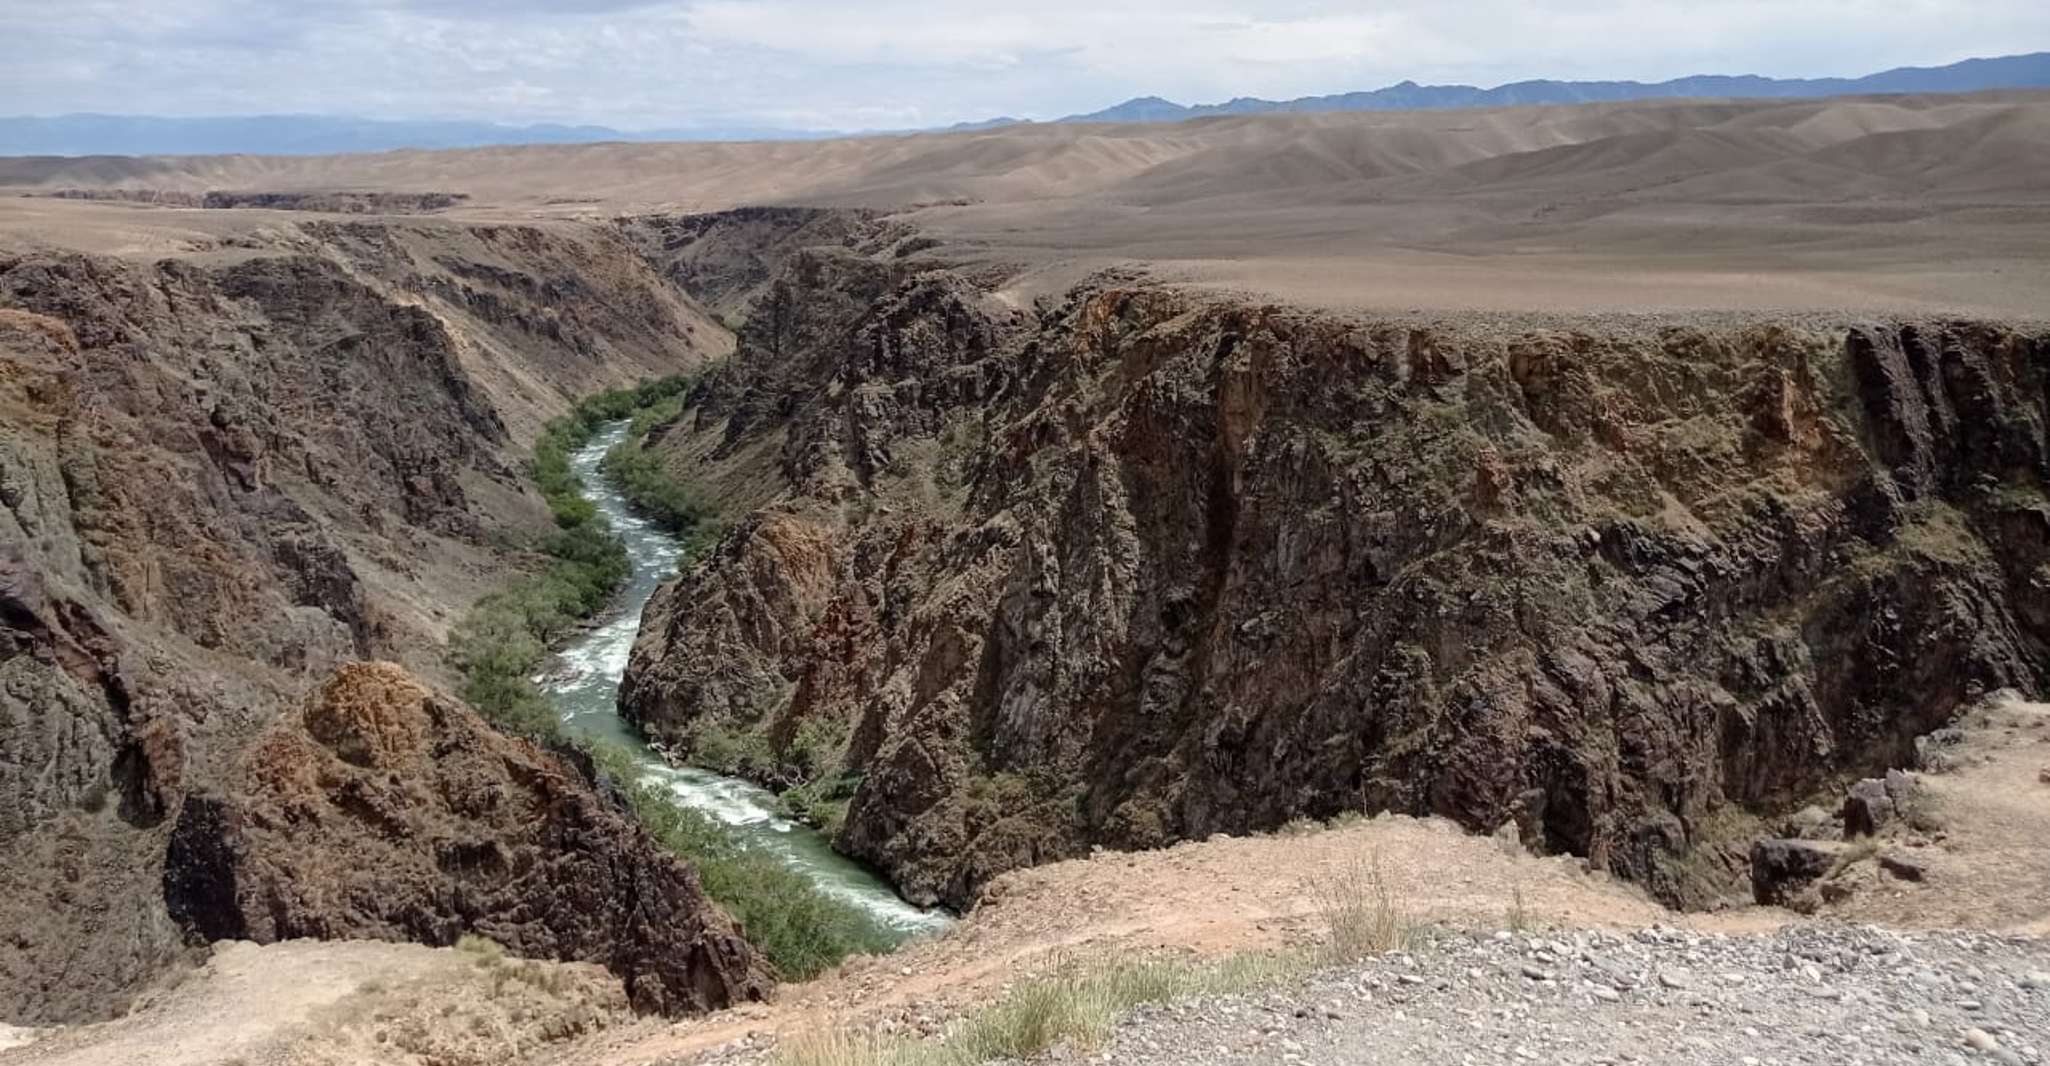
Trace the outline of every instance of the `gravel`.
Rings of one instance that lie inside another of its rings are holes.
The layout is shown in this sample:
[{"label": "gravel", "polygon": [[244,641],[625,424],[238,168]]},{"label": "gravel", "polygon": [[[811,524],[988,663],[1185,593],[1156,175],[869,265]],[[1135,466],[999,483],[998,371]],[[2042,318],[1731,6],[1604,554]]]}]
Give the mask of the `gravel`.
[{"label": "gravel", "polygon": [[1122,1023],[1108,1045],[1088,1053],[1055,1052],[1057,1060],[1168,1066],[1254,1062],[1298,1066],[1378,1064],[1713,1064],[1717,1066],[2050,1063],[2050,941],[1981,933],[1901,934],[1868,927],[1816,924],[1760,935],[1716,936],[1665,928],[1626,934],[1591,932],[1446,937],[1427,948],[1320,974],[1298,989],[1268,994],[1226,996],[1142,1009]]}]

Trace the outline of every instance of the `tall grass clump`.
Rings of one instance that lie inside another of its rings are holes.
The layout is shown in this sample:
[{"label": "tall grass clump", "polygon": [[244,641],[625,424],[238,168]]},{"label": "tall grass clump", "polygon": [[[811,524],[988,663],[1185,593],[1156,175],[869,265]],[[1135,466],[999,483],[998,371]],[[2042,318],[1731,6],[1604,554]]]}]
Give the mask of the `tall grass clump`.
[{"label": "tall grass clump", "polygon": [[1305,954],[1261,954],[1237,955],[1215,963],[1183,959],[1145,959],[1093,967],[1068,965],[1016,985],[1002,998],[959,1019],[939,1039],[917,1041],[839,1029],[822,1029],[801,1034],[787,1042],[778,1054],[777,1066],[980,1066],[991,1061],[1030,1060],[1060,1045],[1086,1052],[1104,1044],[1120,1021],[1138,1007],[1212,995],[1238,993],[1273,987],[1301,977],[1309,968]]},{"label": "tall grass clump", "polygon": [[1521,934],[1532,930],[1535,926],[1530,912],[1527,907],[1520,882],[1513,885],[1511,891],[1511,902],[1505,916],[1505,927],[1508,931]]},{"label": "tall grass clump", "polygon": [[1417,946],[1422,941],[1425,927],[1399,900],[1377,856],[1354,859],[1336,875],[1310,886],[1317,912],[1326,930],[1325,950],[1332,963],[1347,963]]}]

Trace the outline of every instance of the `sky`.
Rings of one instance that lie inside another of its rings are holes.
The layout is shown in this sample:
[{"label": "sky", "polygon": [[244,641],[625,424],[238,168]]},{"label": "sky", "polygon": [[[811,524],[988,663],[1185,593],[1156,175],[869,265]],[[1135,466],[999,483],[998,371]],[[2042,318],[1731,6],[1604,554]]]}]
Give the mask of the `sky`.
[{"label": "sky", "polygon": [[1054,118],[1149,94],[1197,104],[1243,95],[1277,98],[1375,88],[1406,79],[1487,85],[1533,77],[1662,79],[1695,73],[1752,73],[1783,77],[1859,75],[1893,67],[2050,49],[2050,1],[2028,0],[1390,0],[1373,3],[1086,0],[388,0],[0,0],[0,113],[44,115],[78,111],[184,116],[282,113],[598,124],[622,129],[759,128],[858,130],[924,127],[995,117]]}]

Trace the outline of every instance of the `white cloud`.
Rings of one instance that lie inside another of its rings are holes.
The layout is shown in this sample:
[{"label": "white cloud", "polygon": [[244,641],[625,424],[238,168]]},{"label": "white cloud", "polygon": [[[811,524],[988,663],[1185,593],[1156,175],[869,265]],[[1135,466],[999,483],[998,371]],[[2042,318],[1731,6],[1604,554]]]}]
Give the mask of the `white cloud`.
[{"label": "white cloud", "polygon": [[1376,87],[1404,78],[1489,84],[1532,77],[1658,79],[1696,72],[1833,75],[2050,47],[2050,5],[2037,0],[1463,0],[1384,0],[1380,3],[1046,0],[1002,7],[943,0],[347,0],[9,0],[9,30],[0,44],[0,110],[27,114],[87,110],[174,114],[286,111],[594,122],[630,127],[759,122],[845,128],[931,124],[1009,114],[1048,118],[1150,92],[1193,103],[1244,95],[1282,97]]}]

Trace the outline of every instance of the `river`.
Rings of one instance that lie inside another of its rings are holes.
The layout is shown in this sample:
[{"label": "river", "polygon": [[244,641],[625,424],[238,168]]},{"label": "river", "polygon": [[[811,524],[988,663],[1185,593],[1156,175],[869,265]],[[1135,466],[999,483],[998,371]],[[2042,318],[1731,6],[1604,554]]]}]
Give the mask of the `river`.
[{"label": "river", "polygon": [[618,597],[617,614],[562,647],[554,670],[538,679],[570,733],[617,742],[636,754],[647,782],[667,788],[682,805],[705,812],[725,825],[748,847],[765,850],[803,873],[823,891],[861,907],[893,940],[939,930],[951,919],[943,911],[920,909],[908,903],[869,869],[837,853],[816,830],[777,815],[775,795],[748,782],[698,769],[669,766],[617,713],[618,691],[646,602],[658,586],[675,572],[682,551],[678,539],[632,512],[621,495],[599,474],[598,466],[608,450],[626,438],[626,422],[610,423],[570,459],[587,495],[624,542],[633,568]]}]

